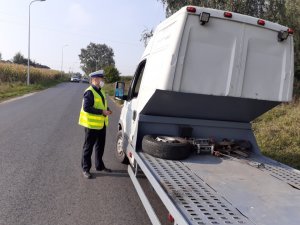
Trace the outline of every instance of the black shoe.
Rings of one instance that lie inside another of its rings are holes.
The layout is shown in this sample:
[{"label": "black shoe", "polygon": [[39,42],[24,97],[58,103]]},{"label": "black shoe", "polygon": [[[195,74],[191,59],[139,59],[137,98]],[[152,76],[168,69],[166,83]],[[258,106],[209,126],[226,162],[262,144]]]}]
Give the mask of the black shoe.
[{"label": "black shoe", "polygon": [[91,179],[92,177],[91,173],[88,171],[83,171],[83,176],[87,179]]}]

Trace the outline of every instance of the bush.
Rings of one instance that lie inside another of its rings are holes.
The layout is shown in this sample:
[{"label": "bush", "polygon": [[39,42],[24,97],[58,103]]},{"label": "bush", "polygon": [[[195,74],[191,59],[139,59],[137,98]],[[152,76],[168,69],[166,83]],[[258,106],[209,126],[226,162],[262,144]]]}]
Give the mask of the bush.
[{"label": "bush", "polygon": [[298,67],[295,67],[295,79],[299,80],[300,82],[300,66],[296,66]]},{"label": "bush", "polygon": [[118,75],[120,75],[119,71],[115,67],[111,65],[112,66],[108,66],[104,68],[105,75],[105,79],[107,83],[113,83],[120,80],[120,76]]},{"label": "bush", "polygon": [[121,75],[120,80],[126,82],[131,82],[131,81],[133,78],[133,76],[122,76]]},{"label": "bush", "polygon": [[294,99],[299,99],[300,101],[300,79],[295,78],[297,79],[294,80],[294,84],[293,95]]}]

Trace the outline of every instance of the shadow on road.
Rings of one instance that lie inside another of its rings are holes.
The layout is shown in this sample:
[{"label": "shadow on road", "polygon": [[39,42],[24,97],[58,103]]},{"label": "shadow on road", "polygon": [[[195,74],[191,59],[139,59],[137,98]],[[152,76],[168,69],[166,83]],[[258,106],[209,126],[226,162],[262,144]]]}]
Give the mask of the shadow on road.
[{"label": "shadow on road", "polygon": [[110,173],[106,172],[98,172],[94,173],[96,172],[92,173],[92,174],[94,178],[107,176],[118,177],[129,177],[127,170],[114,170]]}]

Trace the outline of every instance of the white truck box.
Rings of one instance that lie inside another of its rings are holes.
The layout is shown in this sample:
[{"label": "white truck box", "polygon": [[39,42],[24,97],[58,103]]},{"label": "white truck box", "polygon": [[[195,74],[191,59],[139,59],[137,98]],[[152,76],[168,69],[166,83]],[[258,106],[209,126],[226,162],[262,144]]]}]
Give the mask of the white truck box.
[{"label": "white truck box", "polygon": [[[197,7],[195,13],[189,13],[184,7],[157,27],[152,38],[143,55],[141,61],[146,61],[139,90],[139,96],[136,108],[137,113],[141,112],[145,114],[177,116],[193,118],[212,119],[231,121],[250,121],[282,102],[290,101],[292,97],[294,66],[293,36],[289,35],[286,40],[278,41],[278,33],[289,30],[288,28],[265,20],[265,25],[258,25],[259,19],[244,15],[233,13],[231,18],[224,17],[224,11]],[[179,98],[185,99],[189,98],[190,102],[181,101],[184,105],[180,106],[190,112],[188,116],[173,107]],[[210,13],[210,21],[202,26],[199,18],[202,12]],[[220,108],[224,110],[223,114],[211,115]],[[194,107],[198,104],[207,107]],[[158,95],[159,90],[164,91]],[[157,102],[158,97],[161,101]]]},{"label": "white truck box", "polygon": [[[208,95],[240,97],[245,98],[285,102],[291,100],[294,66],[293,37],[289,36],[286,40],[280,42],[276,39],[279,31],[288,31],[288,27],[266,21],[264,27],[257,24],[258,18],[233,13],[232,18],[226,18],[223,11],[204,8],[197,8],[196,13],[187,13],[186,9],[182,9],[162,23],[156,29],[154,35],[146,49],[142,59],[147,59],[141,91],[158,89]],[[211,17],[210,21],[203,26],[199,21],[199,16],[203,11],[209,13]]]}]

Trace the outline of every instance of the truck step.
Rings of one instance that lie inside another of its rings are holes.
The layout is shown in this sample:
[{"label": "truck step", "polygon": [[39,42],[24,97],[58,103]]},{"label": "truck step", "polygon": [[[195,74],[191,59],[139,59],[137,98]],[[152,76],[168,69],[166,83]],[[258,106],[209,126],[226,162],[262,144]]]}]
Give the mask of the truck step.
[{"label": "truck step", "polygon": [[224,224],[254,224],[223,197],[179,161],[166,160],[153,157],[147,154],[139,152],[139,155],[149,169],[150,168],[156,180],[160,183],[162,187],[179,210],[190,223],[194,225],[200,225],[211,224],[215,225]]}]

